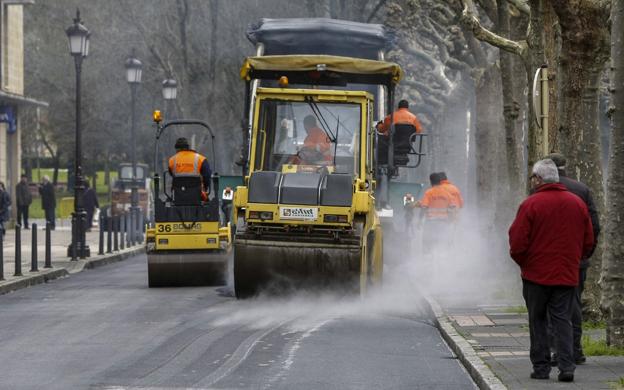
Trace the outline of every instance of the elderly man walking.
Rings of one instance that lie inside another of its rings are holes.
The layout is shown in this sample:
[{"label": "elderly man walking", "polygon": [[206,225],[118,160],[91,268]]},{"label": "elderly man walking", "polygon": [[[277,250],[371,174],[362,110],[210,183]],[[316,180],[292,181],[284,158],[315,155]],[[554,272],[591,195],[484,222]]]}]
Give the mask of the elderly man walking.
[{"label": "elderly man walking", "polygon": [[568,191],[559,181],[557,167],[551,159],[537,161],[533,167],[530,179],[533,192],[520,206],[516,217],[509,230],[510,254],[514,261],[520,266],[523,285],[523,294],[528,311],[530,335],[530,359],[533,366],[532,379],[548,379],[551,367],[548,334],[548,316],[550,316],[554,332],[558,335],[555,347],[558,355],[559,381],[570,382],[574,381],[573,334],[570,315],[570,309],[574,299],[575,289],[579,281],[579,267],[580,259],[587,256],[593,248],[594,239],[591,221],[587,207],[581,199]]}]

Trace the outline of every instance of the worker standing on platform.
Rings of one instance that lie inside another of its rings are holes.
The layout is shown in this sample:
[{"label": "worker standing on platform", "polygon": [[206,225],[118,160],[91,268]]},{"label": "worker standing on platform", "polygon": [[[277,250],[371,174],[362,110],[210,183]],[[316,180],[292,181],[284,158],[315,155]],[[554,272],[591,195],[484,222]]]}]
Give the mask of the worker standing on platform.
[{"label": "worker standing on platform", "polygon": [[[417,118],[414,114],[409,111],[409,103],[405,100],[401,100],[398,104],[398,108],[392,115],[393,124],[406,124],[414,126],[416,133],[422,133],[422,126]],[[391,115],[387,115],[384,120],[379,122],[376,127],[379,133],[386,135],[390,128]]]}]

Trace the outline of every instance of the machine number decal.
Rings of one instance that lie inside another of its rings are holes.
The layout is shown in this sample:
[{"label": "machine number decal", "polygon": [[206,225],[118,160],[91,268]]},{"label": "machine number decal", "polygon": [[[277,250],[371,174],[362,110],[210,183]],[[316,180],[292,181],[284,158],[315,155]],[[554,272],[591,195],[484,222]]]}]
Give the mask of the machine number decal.
[{"label": "machine number decal", "polygon": [[157,231],[160,233],[184,232],[192,231],[196,231],[198,232],[202,230],[201,223],[197,223],[193,224],[192,228],[189,229],[191,222],[186,227],[181,223],[172,223],[170,224],[157,224]]},{"label": "machine number decal", "polygon": [[280,219],[303,220],[316,220],[318,217],[318,208],[289,207],[280,207]]}]

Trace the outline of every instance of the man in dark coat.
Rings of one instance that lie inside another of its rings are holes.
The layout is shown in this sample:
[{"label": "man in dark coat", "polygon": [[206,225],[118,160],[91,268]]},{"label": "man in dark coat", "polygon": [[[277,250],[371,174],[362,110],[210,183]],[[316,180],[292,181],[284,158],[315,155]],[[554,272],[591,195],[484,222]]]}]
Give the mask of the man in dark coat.
[{"label": "man in dark coat", "polygon": [[96,208],[99,208],[99,205],[96,192],[90,187],[88,181],[85,181],[85,191],[83,195],[83,201],[86,212],[86,224],[88,231],[92,228],[93,217]]},{"label": "man in dark coat", "polygon": [[48,176],[44,176],[42,179],[42,183],[39,187],[39,192],[41,196],[42,208],[44,209],[46,222],[49,222],[52,230],[56,229],[55,228],[55,216],[56,200],[54,186],[50,181]]},{"label": "man in dark coat", "polygon": [[530,180],[534,191],[520,206],[516,217],[509,231],[510,255],[520,267],[523,284],[523,294],[528,311],[530,335],[530,357],[533,367],[532,379],[548,379],[550,371],[550,352],[548,336],[548,319],[550,318],[553,330],[557,335],[556,346],[560,381],[569,382],[574,380],[573,337],[570,308],[574,299],[575,289],[579,281],[579,260],[590,253],[594,245],[594,240],[591,220],[586,206],[581,199],[571,193],[560,183],[556,166],[549,158],[535,163]]},{"label": "man in dark coat", "polygon": [[17,215],[17,223],[20,223],[23,219],[23,225],[24,229],[29,229],[29,225],[28,221],[29,211],[30,204],[32,203],[32,195],[31,195],[27,177],[26,175],[22,175],[20,182],[16,186],[16,193]]},{"label": "man in dark coat", "polygon": [[[574,336],[574,357],[576,365],[585,363],[586,359],[583,353],[581,341],[582,337],[582,295],[589,265],[589,259],[593,253],[597,244],[600,231],[599,216],[589,188],[583,183],[567,177],[565,170],[567,161],[565,157],[558,153],[553,153],[547,156],[554,162],[557,167],[560,181],[569,191],[581,198],[586,205],[591,219],[594,236],[594,245],[589,255],[581,259],[579,271],[579,283],[575,292],[575,297],[571,311],[571,317]],[[553,358],[553,364],[557,361]]]},{"label": "man in dark coat", "polygon": [[10,195],[7,190],[3,182],[0,182],[0,233],[4,236],[6,232],[5,227],[5,222],[9,220],[10,214],[10,208],[11,202]]}]

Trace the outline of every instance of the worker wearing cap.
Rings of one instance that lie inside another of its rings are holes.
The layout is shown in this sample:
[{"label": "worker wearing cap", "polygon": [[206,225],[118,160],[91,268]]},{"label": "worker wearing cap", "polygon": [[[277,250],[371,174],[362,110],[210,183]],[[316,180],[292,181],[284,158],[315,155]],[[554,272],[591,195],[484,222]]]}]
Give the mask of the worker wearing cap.
[{"label": "worker wearing cap", "polygon": [[464,202],[461,192],[458,187],[457,187],[449,181],[445,172],[439,172],[438,175],[440,178],[440,185],[444,188],[450,193],[454,200],[458,208],[463,208]]},{"label": "worker wearing cap", "polygon": [[211,171],[206,157],[191,149],[187,139],[182,137],[177,139],[175,144],[176,154],[169,158],[169,172],[173,177],[188,176],[199,176],[202,181],[202,200],[206,201],[208,200],[207,191],[209,192],[210,187]]},{"label": "worker wearing cap", "polygon": [[[392,118],[393,124],[405,124],[412,125],[415,129],[416,133],[422,133],[422,126],[419,121],[417,117],[409,111],[409,103],[405,100],[401,100],[398,104],[398,109],[392,114]],[[383,122],[379,122],[376,127],[380,134],[388,135],[387,134],[390,128],[391,115],[389,115],[384,118]]]},{"label": "worker wearing cap", "polygon": [[419,201],[414,203],[414,207],[420,207],[422,211],[419,223],[419,227],[425,220],[425,225],[423,233],[423,246],[426,253],[430,253],[433,247],[446,238],[447,231],[453,221],[456,209],[458,205],[451,194],[441,185],[441,180],[438,173],[432,173],[430,176],[431,187],[425,191],[423,198]]}]

